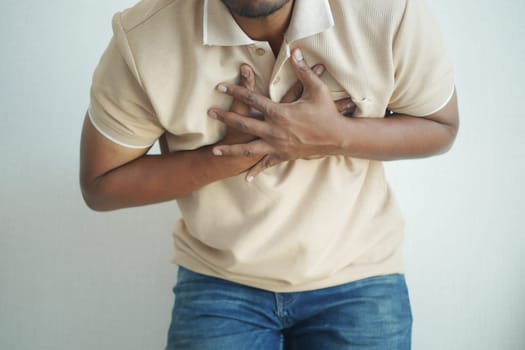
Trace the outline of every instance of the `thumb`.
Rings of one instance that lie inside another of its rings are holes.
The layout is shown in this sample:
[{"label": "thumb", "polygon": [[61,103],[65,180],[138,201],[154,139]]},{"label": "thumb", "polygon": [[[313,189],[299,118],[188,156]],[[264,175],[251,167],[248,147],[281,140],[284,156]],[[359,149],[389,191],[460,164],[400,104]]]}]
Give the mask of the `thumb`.
[{"label": "thumb", "polygon": [[305,60],[301,50],[296,48],[292,51],[291,60],[292,66],[294,70],[297,77],[304,87],[304,91],[307,95],[310,91],[314,91],[320,88],[323,84],[319,76],[323,74],[326,68],[322,65],[315,65],[312,70]]}]

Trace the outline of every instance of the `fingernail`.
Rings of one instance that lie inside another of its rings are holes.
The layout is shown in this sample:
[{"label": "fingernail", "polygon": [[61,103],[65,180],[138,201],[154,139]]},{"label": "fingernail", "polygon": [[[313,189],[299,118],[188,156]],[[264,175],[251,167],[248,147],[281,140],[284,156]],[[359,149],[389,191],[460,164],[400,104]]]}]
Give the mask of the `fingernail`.
[{"label": "fingernail", "polygon": [[316,74],[317,75],[322,75],[324,73],[325,69],[326,68],[322,65],[317,65],[319,66],[314,67],[314,71]]},{"label": "fingernail", "polygon": [[215,149],[214,147],[213,151],[212,151],[215,156],[222,156],[223,154],[223,152],[219,149]]},{"label": "fingernail", "polygon": [[217,89],[218,91],[223,93],[227,92],[227,87],[225,85],[221,84],[220,83],[217,87]]},{"label": "fingernail", "polygon": [[301,50],[298,49],[294,51],[293,55],[294,59],[297,62],[295,63],[299,63],[304,60]]},{"label": "fingernail", "polygon": [[254,176],[248,176],[246,179],[247,182],[250,183],[254,180]]},{"label": "fingernail", "polygon": [[210,116],[213,119],[218,119],[218,116],[216,112],[214,111],[208,111],[209,118]]},{"label": "fingernail", "polygon": [[250,77],[250,73],[249,68],[248,70],[245,66],[241,67],[241,76],[245,79],[249,79]]}]

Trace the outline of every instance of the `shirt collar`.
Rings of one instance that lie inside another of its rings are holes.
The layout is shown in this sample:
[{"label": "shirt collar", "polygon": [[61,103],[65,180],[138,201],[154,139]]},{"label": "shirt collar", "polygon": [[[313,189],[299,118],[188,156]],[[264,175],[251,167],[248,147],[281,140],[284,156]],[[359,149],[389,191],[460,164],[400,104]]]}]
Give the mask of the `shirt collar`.
[{"label": "shirt collar", "polygon": [[[204,0],[203,23],[203,44],[207,45],[222,46],[236,46],[253,44],[255,41],[246,35],[238,25],[225,5],[219,0]],[[295,0],[294,8],[291,21],[288,29],[285,35],[286,41],[290,43],[297,40],[320,33],[333,26],[334,22],[333,17],[328,0]]]}]

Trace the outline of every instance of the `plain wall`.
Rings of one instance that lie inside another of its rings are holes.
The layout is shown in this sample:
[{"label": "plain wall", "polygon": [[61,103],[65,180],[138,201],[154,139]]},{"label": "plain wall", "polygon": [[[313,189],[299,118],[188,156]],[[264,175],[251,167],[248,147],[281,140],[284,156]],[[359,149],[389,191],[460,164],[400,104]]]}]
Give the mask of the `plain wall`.
[{"label": "plain wall", "polygon": [[[83,205],[78,186],[78,148],[81,125],[87,105],[91,75],[111,35],[110,19],[113,13],[131,5],[135,1],[55,0],[51,2],[2,0],[0,4],[0,109],[1,113],[0,144],[2,152],[0,179],[0,349],[12,350],[47,349],[57,350],[74,349],[163,349],[173,301],[171,289],[175,281],[176,267],[170,264],[172,250],[171,227],[180,214],[174,203],[107,213],[93,213]],[[525,170],[525,120],[523,104],[525,100],[525,47],[523,43],[525,3],[521,0],[484,1],[428,0],[439,19],[456,68],[461,114],[461,130],[454,148],[446,155],[423,160],[394,162],[386,164],[390,181],[406,216],[406,270],[415,322],[413,339],[414,349],[437,350],[525,350],[525,269],[522,257],[525,246],[523,205]]]}]

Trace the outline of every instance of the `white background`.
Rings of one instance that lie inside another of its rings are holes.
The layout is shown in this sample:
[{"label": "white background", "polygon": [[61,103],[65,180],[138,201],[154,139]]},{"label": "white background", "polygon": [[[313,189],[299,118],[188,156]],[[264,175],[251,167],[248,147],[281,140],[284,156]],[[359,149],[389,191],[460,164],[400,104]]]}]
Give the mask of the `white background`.
[{"label": "white background", "polygon": [[[91,74],[111,35],[110,19],[113,13],[132,4],[133,0],[79,0],[27,1],[1,0],[0,5],[0,144],[2,155],[0,178],[0,350],[163,349],[173,300],[171,291],[177,269],[169,262],[172,250],[171,227],[179,215],[175,203],[102,214],[89,211],[83,204],[78,187],[78,148],[81,125],[87,105]],[[524,25],[525,3],[521,0],[428,0],[440,21],[456,68],[462,122],[460,134],[452,151],[444,156],[423,160],[388,163],[387,171],[408,222],[406,244],[407,276],[415,319],[413,342],[416,350],[525,350],[525,265],[522,255],[525,249],[523,204],[525,171],[525,107],[525,64]]]}]

